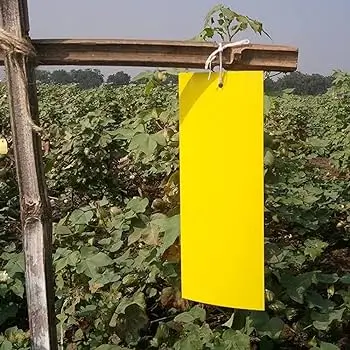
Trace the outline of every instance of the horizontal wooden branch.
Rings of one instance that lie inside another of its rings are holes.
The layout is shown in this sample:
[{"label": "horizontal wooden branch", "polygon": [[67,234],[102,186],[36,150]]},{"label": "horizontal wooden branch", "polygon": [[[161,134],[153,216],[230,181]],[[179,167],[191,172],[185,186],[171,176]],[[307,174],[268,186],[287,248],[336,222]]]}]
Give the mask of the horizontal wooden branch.
[{"label": "horizontal wooden branch", "polygon": [[[185,41],[123,40],[109,40],[101,39],[97,40],[83,39],[41,39],[32,41],[37,53],[37,65],[69,65],[92,66],[135,66],[181,68],[204,68],[205,62],[208,57],[218,46],[214,43]],[[223,54],[223,65],[226,70],[256,70],[288,72],[297,70],[298,49],[293,47],[273,45],[249,44],[243,47],[227,48]]]}]

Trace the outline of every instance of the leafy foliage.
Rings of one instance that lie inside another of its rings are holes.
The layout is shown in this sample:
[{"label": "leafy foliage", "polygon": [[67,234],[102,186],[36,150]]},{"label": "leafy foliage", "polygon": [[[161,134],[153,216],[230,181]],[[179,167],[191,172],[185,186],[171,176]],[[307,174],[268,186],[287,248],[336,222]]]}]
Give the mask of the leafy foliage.
[{"label": "leafy foliage", "polygon": [[213,39],[217,37],[221,39],[221,41],[226,41],[230,42],[238,33],[250,29],[256,34],[262,35],[263,34],[270,38],[269,34],[263,29],[263,24],[259,21],[243,15],[239,14],[223,4],[217,4],[208,13],[204,22],[204,28],[195,39],[197,40],[204,40]]},{"label": "leafy foliage", "polygon": [[293,89],[293,94],[300,95],[317,95],[326,93],[328,89],[332,86],[333,76],[325,76],[318,74],[304,74],[300,72],[293,72],[291,73],[285,74],[276,80],[269,78],[265,79],[265,93],[273,93],[280,92],[286,89]]},{"label": "leafy foliage", "polygon": [[[76,86],[60,86],[39,85],[40,110],[50,147],[45,156],[46,168],[51,199],[55,215],[55,231],[56,306],[59,332],[67,346],[79,348],[132,349],[159,348],[167,349],[249,349],[252,343],[268,349],[271,345],[287,348],[313,347],[323,349],[336,348],[348,343],[350,297],[349,232],[349,120],[348,77],[337,73],[333,88],[324,95],[316,97],[299,97],[288,94],[269,98],[269,110],[265,117],[266,135],[266,290],[267,312],[252,312],[219,309],[204,305],[196,305],[181,298],[179,290],[179,218],[177,93],[172,85],[158,85],[146,94],[142,84],[116,88],[106,87],[95,90],[81,90]],[[1,228],[4,247],[0,256],[0,327],[5,332],[0,340],[2,348],[28,349],[28,333],[14,328],[27,330],[24,294],[23,255],[18,237],[17,191],[15,182],[6,102],[3,98],[0,109],[6,138],[9,144],[9,154],[1,159]]]},{"label": "leafy foliage", "polygon": [[102,74],[99,70],[95,69],[74,69],[70,71],[62,70],[64,69],[54,70],[53,72],[36,69],[36,75],[37,81],[46,84],[73,84],[73,83],[84,89],[89,89],[98,87],[103,84],[104,78]]},{"label": "leafy foliage", "polygon": [[[216,350],[245,349],[346,349],[350,342],[350,254],[349,241],[350,235],[349,160],[350,76],[342,72],[335,72],[332,88],[321,96],[295,96],[285,91],[274,97],[266,97],[265,133],[265,150],[266,312],[231,310],[193,303],[181,298],[179,272],[179,195],[177,87],[167,81],[167,73],[158,71],[142,75],[137,82],[126,86],[107,86],[86,90],[74,85],[39,85],[40,115],[45,131],[43,141],[45,168],[54,216],[54,257],[57,324],[61,346],[66,349],[168,349],[181,350],[212,349]],[[17,192],[5,86],[0,86],[0,107],[1,133],[7,140],[10,152],[0,157],[0,238],[2,247],[0,257],[0,349],[30,349],[24,287],[24,259],[21,247]],[[218,6],[210,15],[218,14],[219,21],[231,18],[229,23],[231,36],[244,23],[261,33],[262,27]]]},{"label": "leafy foliage", "polygon": [[122,71],[119,71],[119,72],[109,75],[106,82],[109,84],[120,85],[126,85],[130,83],[131,77],[126,73]]}]

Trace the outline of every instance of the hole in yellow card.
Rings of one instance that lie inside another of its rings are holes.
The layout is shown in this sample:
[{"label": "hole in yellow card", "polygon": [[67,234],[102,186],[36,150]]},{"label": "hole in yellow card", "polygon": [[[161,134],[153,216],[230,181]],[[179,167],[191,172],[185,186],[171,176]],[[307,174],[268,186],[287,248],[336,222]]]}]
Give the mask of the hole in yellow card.
[{"label": "hole in yellow card", "polygon": [[251,310],[264,310],[264,191],[263,142],[263,72],[238,71],[224,73],[223,88],[218,88],[218,74],[213,72],[208,80],[208,73],[180,73],[179,78],[180,110],[180,187],[181,209],[181,257],[182,297],[189,300],[220,306]]}]

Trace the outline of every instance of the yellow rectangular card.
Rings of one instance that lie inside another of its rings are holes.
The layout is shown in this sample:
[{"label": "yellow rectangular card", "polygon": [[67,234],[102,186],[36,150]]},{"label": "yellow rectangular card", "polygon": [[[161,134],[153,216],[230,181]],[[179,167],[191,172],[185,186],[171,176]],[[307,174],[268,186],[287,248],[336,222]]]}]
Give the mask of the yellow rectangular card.
[{"label": "yellow rectangular card", "polygon": [[225,72],[222,89],[218,85],[218,73],[212,73],[208,80],[208,73],[180,73],[179,78],[180,110],[180,187],[181,209],[181,253],[182,297],[189,300],[220,306],[251,310],[264,310],[264,207],[263,124],[263,72],[238,71],[240,72]]}]

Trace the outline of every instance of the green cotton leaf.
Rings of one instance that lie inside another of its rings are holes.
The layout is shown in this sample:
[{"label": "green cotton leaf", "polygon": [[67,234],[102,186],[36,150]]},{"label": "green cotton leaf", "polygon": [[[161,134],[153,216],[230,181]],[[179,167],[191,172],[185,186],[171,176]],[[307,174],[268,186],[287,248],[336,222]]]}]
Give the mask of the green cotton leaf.
[{"label": "green cotton leaf", "polygon": [[192,307],[190,311],[188,312],[195,318],[193,319],[198,319],[199,321],[204,322],[206,318],[206,313],[205,309],[199,306],[199,305],[195,305],[197,306]]},{"label": "green cotton leaf", "polygon": [[300,304],[304,304],[304,296],[306,291],[312,284],[315,280],[315,273],[311,272],[307,272],[298,276],[293,276],[288,274],[282,275],[281,282],[282,286],[286,288],[287,293],[290,298]]},{"label": "green cotton leaf", "polygon": [[72,225],[86,225],[90,222],[93,217],[93,212],[91,211],[84,211],[80,209],[78,209],[73,211],[69,218]]},{"label": "green cotton leaf", "polygon": [[62,236],[68,236],[72,234],[72,233],[69,227],[62,225],[58,225],[60,224],[56,225],[55,226],[55,235]]},{"label": "green cotton leaf", "polygon": [[327,139],[320,139],[316,137],[312,137],[308,139],[307,142],[310,146],[321,149],[327,147],[329,142]]},{"label": "green cotton leaf", "polygon": [[99,346],[94,350],[129,350],[126,348],[122,347],[118,345],[114,345],[104,344]]},{"label": "green cotton leaf", "polygon": [[151,246],[157,246],[159,242],[159,238],[160,228],[156,225],[154,225],[151,221],[146,228],[142,230],[142,233],[141,238],[144,243]]},{"label": "green cotton leaf", "polygon": [[68,264],[68,259],[65,257],[60,259],[55,262],[55,269],[56,273],[64,269]]},{"label": "green cotton leaf", "polygon": [[102,147],[103,148],[107,147],[108,144],[112,142],[112,138],[109,134],[105,134],[101,136],[99,140],[98,145]]},{"label": "green cotton leaf", "polygon": [[116,312],[120,314],[121,313],[125,313],[126,308],[133,304],[134,304],[138,305],[141,309],[145,309],[146,307],[146,303],[144,294],[141,292],[136,292],[131,298],[125,297],[122,299],[117,307]]},{"label": "green cotton leaf", "polygon": [[157,147],[157,143],[151,136],[151,135],[145,133],[142,133],[135,135],[132,139],[129,145],[129,150],[132,151],[139,151],[143,153],[147,156],[149,156],[153,154]]},{"label": "green cotton leaf", "polygon": [[256,329],[261,329],[269,320],[269,316],[267,312],[263,311],[252,311],[248,317],[252,322],[252,326]]},{"label": "green cotton leaf", "polygon": [[86,259],[92,256],[93,255],[98,253],[98,249],[96,247],[90,246],[83,246],[80,251],[80,254],[82,259]]},{"label": "green cotton leaf", "polygon": [[339,280],[339,281],[344,284],[350,284],[350,273],[345,275]]},{"label": "green cotton leaf", "polygon": [[139,292],[134,294],[131,298],[126,297],[122,298],[113,315],[109,323],[110,327],[118,327],[118,333],[119,337],[123,339],[127,343],[131,343],[135,342],[139,340],[139,332],[146,326],[148,322],[148,318],[146,312],[146,304],[144,294],[141,292]]},{"label": "green cotton leaf", "polygon": [[234,350],[250,350],[251,348],[250,341],[250,337],[247,335],[239,331],[235,331],[231,329],[224,331],[222,338],[224,341],[225,349]]},{"label": "green cotton leaf", "polygon": [[265,325],[264,324],[260,330],[259,328],[259,333],[260,333],[269,337],[272,339],[278,339],[280,336],[284,328],[284,323],[281,319],[277,317],[272,317]]},{"label": "green cotton leaf", "polygon": [[305,248],[304,250],[304,254],[307,256],[310,256],[313,261],[317,258],[321,256],[324,250],[328,247],[328,243],[320,241],[321,240],[316,239],[310,240],[312,239],[307,239],[304,244]]},{"label": "green cotton leaf", "polygon": [[100,252],[87,259],[88,260],[93,264],[97,267],[104,267],[113,264],[113,260],[106,254],[102,252]]},{"label": "green cotton leaf", "polygon": [[336,283],[339,279],[338,275],[334,273],[335,274],[330,274],[316,273],[316,278],[317,282],[321,283],[330,284]]},{"label": "green cotton leaf", "polygon": [[323,313],[334,309],[335,305],[335,303],[327,299],[324,299],[321,295],[317,293],[312,291],[307,295],[306,299],[309,308],[317,308]]},{"label": "green cotton leaf", "polygon": [[337,346],[333,344],[325,342],[321,342],[320,345],[320,350],[339,350],[341,349]]},{"label": "green cotton leaf", "polygon": [[174,321],[180,323],[192,323],[195,319],[195,317],[188,312],[185,312],[178,315],[174,318]]},{"label": "green cotton leaf", "polygon": [[134,77],[133,77],[132,81],[134,82],[139,81],[145,79],[151,79],[153,78],[153,74],[155,74],[151,71],[143,71],[145,72],[141,72]]},{"label": "green cotton leaf", "polygon": [[163,254],[168,248],[174,244],[176,240],[179,236],[180,226],[180,219],[179,215],[175,215],[164,220],[163,224],[164,234],[162,242],[162,245],[160,249],[160,253]]},{"label": "green cotton leaf", "polygon": [[128,202],[126,206],[126,209],[132,210],[133,212],[137,214],[145,212],[148,205],[149,205],[149,201],[148,198],[143,198],[135,197]]},{"label": "green cotton leaf", "polygon": [[14,282],[11,286],[10,289],[13,293],[21,298],[23,298],[24,292],[24,286],[21,280],[17,279],[16,278]]},{"label": "green cotton leaf", "polygon": [[273,166],[275,159],[274,155],[272,151],[273,150],[267,149],[265,150],[264,163],[264,164],[269,167]]},{"label": "green cotton leaf", "polygon": [[167,144],[166,139],[163,134],[162,132],[158,132],[160,133],[153,134],[152,133],[151,138],[159,145],[164,147]]},{"label": "green cotton leaf", "polygon": [[199,338],[195,335],[189,334],[187,337],[178,341],[174,344],[174,349],[177,350],[202,350],[204,345],[201,339]]},{"label": "green cotton leaf", "polygon": [[100,275],[96,276],[90,281],[89,282],[90,285],[95,284],[104,286],[105,285],[119,281],[121,277],[121,275],[116,273],[115,272],[110,270],[106,270]]},{"label": "green cotton leaf", "polygon": [[[108,266],[113,264],[113,261],[109,256],[102,252],[99,252],[99,253],[91,255],[91,256],[81,260],[81,261],[77,266],[77,270],[76,268],[77,273],[83,273],[87,276],[91,278],[95,278],[98,276],[97,269],[99,268]],[[83,253],[81,255],[83,258]]]},{"label": "green cotton leaf", "polygon": [[[116,137],[116,139],[121,140],[129,140],[139,131],[136,129],[130,129],[124,128],[120,128],[115,131],[111,132],[108,133],[113,136],[114,134]],[[143,131],[142,129],[141,131]]]},{"label": "green cotton leaf", "polygon": [[0,347],[0,350],[12,350],[13,348],[12,343],[9,341],[5,339],[2,343]]},{"label": "green cotton leaf", "polygon": [[24,273],[25,269],[24,254],[22,253],[11,253],[13,254],[9,254],[10,258],[7,263],[4,267],[4,269],[11,278],[17,273]]},{"label": "green cotton leaf", "polygon": [[133,231],[128,237],[128,244],[129,246],[137,242],[141,239],[142,235],[143,229],[135,227]]},{"label": "green cotton leaf", "polygon": [[55,271],[58,272],[62,270],[68,266],[68,265],[74,267],[76,266],[79,260],[80,256],[79,252],[75,251],[77,252],[73,252],[66,256],[60,259],[55,262]]},{"label": "green cotton leaf", "polygon": [[77,313],[78,316],[83,317],[90,316],[90,315],[95,313],[97,308],[97,306],[95,305],[88,305],[86,306],[81,308]]},{"label": "green cotton leaf", "polygon": [[322,313],[312,312],[311,314],[311,318],[313,321],[313,326],[318,330],[322,331],[326,331],[329,327],[333,321],[341,321],[345,308],[339,310],[335,310],[327,313]]}]

